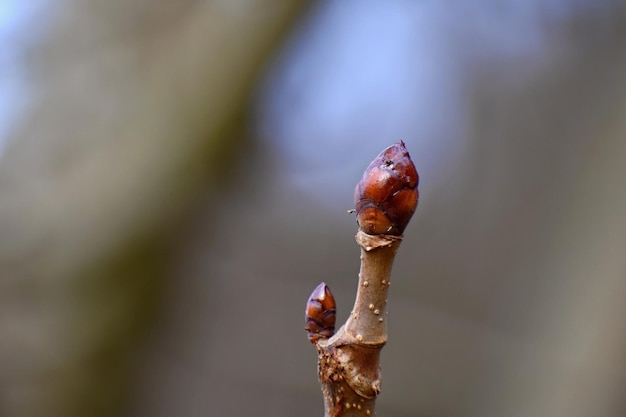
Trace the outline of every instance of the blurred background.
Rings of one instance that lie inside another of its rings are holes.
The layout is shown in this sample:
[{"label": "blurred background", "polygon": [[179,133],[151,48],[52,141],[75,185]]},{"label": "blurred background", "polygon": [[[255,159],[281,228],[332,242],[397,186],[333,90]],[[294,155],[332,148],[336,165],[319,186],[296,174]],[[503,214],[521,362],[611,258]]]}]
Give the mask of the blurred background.
[{"label": "blurred background", "polygon": [[352,308],[359,264],[355,218],[345,212],[352,207],[353,189],[364,168],[381,149],[403,138],[420,173],[420,203],[397,256],[389,298],[389,342],[382,354],[383,384],[376,410],[379,416],[479,417],[609,417],[626,415],[626,303],[626,4],[617,0],[392,1],[356,0],[307,2],[300,0],[179,1],[7,0],[0,2],[0,416],[24,417],[123,416],[322,416],[324,407],[316,374],[316,356],[304,333],[304,301],[322,279],[336,295],[340,323]]}]

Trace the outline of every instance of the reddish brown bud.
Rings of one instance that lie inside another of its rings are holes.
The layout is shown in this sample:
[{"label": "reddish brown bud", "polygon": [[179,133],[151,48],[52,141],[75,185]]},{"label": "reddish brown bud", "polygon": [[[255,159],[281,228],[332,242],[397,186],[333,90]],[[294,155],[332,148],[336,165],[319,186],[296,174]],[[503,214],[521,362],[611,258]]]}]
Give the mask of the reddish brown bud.
[{"label": "reddish brown bud", "polygon": [[385,149],[372,161],[365,171],[355,190],[355,209],[359,226],[365,233],[374,235],[381,234],[401,235],[417,207],[418,197],[418,192],[417,188],[419,179],[416,169],[404,144],[402,141]]},{"label": "reddish brown bud", "polygon": [[330,338],[334,333],[336,313],[336,306],[334,298],[330,290],[326,284],[322,282],[315,288],[307,301],[305,315],[306,324],[305,328],[308,332],[308,337],[311,342],[315,344],[320,339]]}]

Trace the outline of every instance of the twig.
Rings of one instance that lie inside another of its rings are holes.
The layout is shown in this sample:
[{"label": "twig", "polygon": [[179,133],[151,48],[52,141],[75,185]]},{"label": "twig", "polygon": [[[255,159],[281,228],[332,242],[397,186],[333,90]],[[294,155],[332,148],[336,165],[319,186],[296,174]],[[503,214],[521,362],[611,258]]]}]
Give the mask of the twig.
[{"label": "twig", "polygon": [[361,265],[356,300],[350,316],[342,327],[333,335],[335,320],[335,301],[327,285],[323,282],[313,291],[307,303],[305,328],[309,333],[309,339],[315,346],[318,352],[318,375],[322,386],[325,408],[325,417],[357,417],[374,415],[375,400],[380,391],[381,382],[379,360],[380,351],[387,341],[386,317],[387,297],[393,260],[402,239],[402,233],[415,210],[418,198],[418,175],[403,142],[400,141],[381,152],[367,168],[355,191],[355,209],[359,226],[356,239],[361,248]]}]

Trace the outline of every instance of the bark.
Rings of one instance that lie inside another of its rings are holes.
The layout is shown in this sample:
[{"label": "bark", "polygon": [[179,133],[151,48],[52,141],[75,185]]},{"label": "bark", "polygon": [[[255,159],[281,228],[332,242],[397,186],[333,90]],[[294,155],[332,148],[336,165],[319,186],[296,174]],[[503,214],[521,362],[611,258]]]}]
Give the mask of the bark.
[{"label": "bark", "polygon": [[361,267],[356,300],[349,318],[333,337],[319,342],[317,346],[319,356],[318,369],[324,400],[326,417],[353,417],[374,415],[375,400],[380,391],[381,381],[379,361],[380,352],[387,340],[386,315],[387,297],[393,260],[401,241],[401,237],[381,235],[368,235],[361,231],[356,234],[357,243],[361,246]]}]

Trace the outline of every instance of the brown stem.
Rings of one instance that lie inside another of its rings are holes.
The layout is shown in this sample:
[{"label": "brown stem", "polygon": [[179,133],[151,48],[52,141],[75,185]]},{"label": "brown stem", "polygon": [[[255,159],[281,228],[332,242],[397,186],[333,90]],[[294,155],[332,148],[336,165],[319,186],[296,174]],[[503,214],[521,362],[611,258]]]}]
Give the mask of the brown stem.
[{"label": "brown stem", "polygon": [[390,283],[390,276],[394,258],[401,241],[401,236],[377,235],[369,235],[360,230],[356,236],[357,243],[361,246],[361,265],[357,294],[354,306],[349,318],[332,338],[318,341],[317,346],[319,356],[318,369],[324,397],[326,417],[353,417],[374,415],[375,400],[380,390],[380,374],[379,357],[380,351],[387,341],[386,316],[387,293]]},{"label": "brown stem", "polygon": [[356,340],[368,345],[383,345],[387,342],[386,325],[386,314],[387,294],[390,283],[390,278],[393,261],[398,248],[401,242],[401,237],[386,235],[368,235],[360,230],[355,237],[361,248],[361,267],[359,275],[359,284],[356,299],[352,312],[345,325],[348,333],[355,335]]}]

